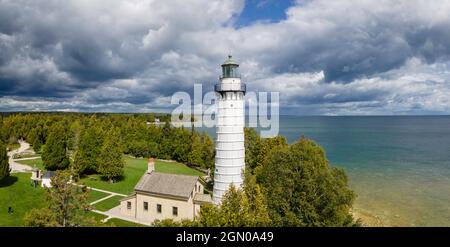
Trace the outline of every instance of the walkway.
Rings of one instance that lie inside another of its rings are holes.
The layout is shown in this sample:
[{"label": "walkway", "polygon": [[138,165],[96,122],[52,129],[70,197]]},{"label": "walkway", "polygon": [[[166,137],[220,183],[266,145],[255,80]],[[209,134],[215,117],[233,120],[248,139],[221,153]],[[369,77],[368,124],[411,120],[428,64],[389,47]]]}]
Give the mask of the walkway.
[{"label": "walkway", "polygon": [[101,221],[103,222],[107,222],[109,219],[116,218],[127,221],[143,225],[150,226],[151,226],[151,224],[145,221],[142,221],[135,218],[126,216],[120,213],[120,206],[117,206],[105,212],[100,211],[96,210],[92,210],[93,212],[107,216],[107,218]]},{"label": "walkway", "polygon": [[[135,223],[144,225],[151,226],[151,224],[147,222],[143,221],[130,217],[124,215],[120,213],[120,205],[117,206],[105,212],[94,209],[90,211],[103,215],[108,217],[102,220],[104,223],[113,218],[117,218],[122,220],[129,221]],[[124,194],[123,194],[105,190],[91,187],[87,187],[88,189],[101,192],[107,194],[109,194],[108,195],[90,203],[90,205],[94,205],[115,196],[119,196],[124,197],[129,196]]]},{"label": "walkway", "polygon": [[[12,173],[19,172],[29,172],[33,169],[32,168],[31,166],[21,164],[16,162],[17,159],[13,159],[14,155],[18,153],[24,152],[25,150],[29,149],[30,145],[30,144],[24,141],[19,141],[20,147],[17,149],[16,149],[9,152],[8,151],[9,163],[11,170]],[[39,157],[35,157],[34,159],[38,158]],[[31,158],[26,158],[29,159]],[[24,159],[19,159],[22,160]]]}]

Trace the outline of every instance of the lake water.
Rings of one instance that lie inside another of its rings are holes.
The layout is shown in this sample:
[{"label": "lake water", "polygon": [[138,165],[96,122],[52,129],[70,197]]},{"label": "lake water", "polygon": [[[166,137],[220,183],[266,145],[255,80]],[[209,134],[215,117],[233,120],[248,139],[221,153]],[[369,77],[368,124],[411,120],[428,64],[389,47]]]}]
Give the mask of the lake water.
[{"label": "lake water", "polygon": [[[450,226],[450,116],[388,116],[354,117],[312,117],[280,116],[280,134],[286,137],[290,143],[294,142],[302,135],[314,140],[325,149],[331,165],[344,168],[348,174],[351,188],[356,192],[358,196],[354,205],[355,213],[371,224],[381,224],[391,226]],[[215,129],[204,129],[214,137]]]}]

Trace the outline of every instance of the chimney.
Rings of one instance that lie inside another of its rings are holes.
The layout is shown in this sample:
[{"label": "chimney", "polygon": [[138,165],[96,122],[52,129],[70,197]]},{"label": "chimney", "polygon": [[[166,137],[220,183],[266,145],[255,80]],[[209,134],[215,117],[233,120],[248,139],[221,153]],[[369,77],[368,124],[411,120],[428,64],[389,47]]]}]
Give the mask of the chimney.
[{"label": "chimney", "polygon": [[148,168],[147,173],[150,174],[155,171],[155,159],[151,157],[148,160]]}]

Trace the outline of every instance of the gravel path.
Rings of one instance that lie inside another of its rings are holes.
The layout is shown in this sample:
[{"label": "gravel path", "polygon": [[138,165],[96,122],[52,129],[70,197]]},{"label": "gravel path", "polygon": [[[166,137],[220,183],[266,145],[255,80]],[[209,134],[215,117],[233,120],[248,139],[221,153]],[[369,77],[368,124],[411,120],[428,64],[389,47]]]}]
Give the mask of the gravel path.
[{"label": "gravel path", "polygon": [[28,149],[29,149],[30,145],[29,143],[23,141],[19,141],[20,146],[18,149],[8,152],[9,159],[9,163],[11,170],[12,173],[17,172],[30,172],[32,169],[32,167],[27,165],[25,165],[15,162],[15,160],[13,158],[14,155],[18,153],[20,153]]}]

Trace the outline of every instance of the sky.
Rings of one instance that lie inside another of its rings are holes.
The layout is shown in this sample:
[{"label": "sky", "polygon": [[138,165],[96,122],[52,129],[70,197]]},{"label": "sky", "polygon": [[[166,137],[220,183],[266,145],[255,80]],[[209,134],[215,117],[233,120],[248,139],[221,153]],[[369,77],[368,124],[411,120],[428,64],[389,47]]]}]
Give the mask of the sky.
[{"label": "sky", "polygon": [[194,83],[202,83],[204,91],[211,91],[220,74],[220,65],[230,53],[240,64],[240,72],[248,90],[258,92],[280,92],[280,113],[299,115],[437,115],[450,114],[450,0],[332,0],[299,0],[295,1],[257,0],[126,0],[0,0],[0,111],[71,111],[94,112],[168,112],[176,106],[170,104],[171,96],[178,91],[192,92]]}]

